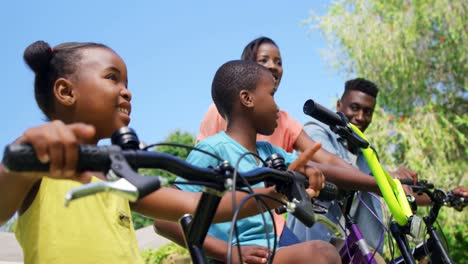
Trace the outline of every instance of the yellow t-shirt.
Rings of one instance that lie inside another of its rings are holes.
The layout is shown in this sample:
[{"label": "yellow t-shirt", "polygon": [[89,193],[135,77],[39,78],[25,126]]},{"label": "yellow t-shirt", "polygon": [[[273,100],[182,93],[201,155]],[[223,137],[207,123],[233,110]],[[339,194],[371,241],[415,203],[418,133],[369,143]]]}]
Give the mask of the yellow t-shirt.
[{"label": "yellow t-shirt", "polygon": [[[102,193],[82,198],[70,203],[69,207],[64,207],[65,193],[72,188],[79,186],[77,182],[66,180],[56,180],[44,177],[42,181],[38,192],[32,204],[19,218],[16,233],[16,237],[23,249],[25,263],[64,264],[77,263],[81,264],[92,263],[143,263],[137,244],[131,218],[130,209],[128,200],[109,193]],[[97,178],[92,181],[99,181]]]}]

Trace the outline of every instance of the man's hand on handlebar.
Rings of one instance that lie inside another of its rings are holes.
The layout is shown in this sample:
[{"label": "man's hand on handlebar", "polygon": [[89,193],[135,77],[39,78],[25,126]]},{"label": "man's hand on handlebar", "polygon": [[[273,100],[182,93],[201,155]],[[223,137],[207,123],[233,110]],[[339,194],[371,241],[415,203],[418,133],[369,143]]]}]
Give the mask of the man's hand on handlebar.
[{"label": "man's hand on handlebar", "polygon": [[389,172],[390,175],[394,178],[401,179],[399,180],[406,179],[411,179],[413,180],[413,184],[416,184],[418,180],[418,176],[417,172],[410,169],[402,165],[400,166],[396,169],[398,170]]},{"label": "man's hand on handlebar", "polygon": [[464,186],[461,186],[454,188],[452,191],[453,194],[459,197],[468,198],[468,188],[462,187]]}]

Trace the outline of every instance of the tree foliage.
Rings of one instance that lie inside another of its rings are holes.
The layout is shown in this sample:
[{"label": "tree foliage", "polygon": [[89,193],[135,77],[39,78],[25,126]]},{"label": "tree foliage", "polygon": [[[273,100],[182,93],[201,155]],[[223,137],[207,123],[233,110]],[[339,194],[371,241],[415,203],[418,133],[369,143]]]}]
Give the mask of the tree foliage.
[{"label": "tree foliage", "polygon": [[[377,148],[380,160],[392,170],[396,169],[397,165],[402,164],[419,172],[419,178],[426,179],[442,189],[447,191],[456,186],[468,186],[468,180],[465,176],[467,168],[466,163],[467,150],[459,148],[456,142],[466,142],[465,135],[443,116],[434,111],[431,106],[415,108],[412,118],[401,117],[397,118],[381,108],[377,108],[371,125],[366,133],[370,140]],[[468,216],[466,209],[462,212],[447,208],[443,208],[438,218],[439,230],[442,230],[449,246],[451,256],[458,264],[462,260],[468,260],[468,253],[465,249],[468,245],[467,229]],[[417,215],[426,216],[429,208],[419,208]]]},{"label": "tree foliage", "polygon": [[321,17],[315,16],[309,21],[315,28],[319,28],[324,34],[330,46],[329,55],[337,68],[349,74],[363,76],[377,83],[382,92],[379,96],[379,101],[384,108],[394,114],[411,114],[415,107],[431,103],[443,107],[444,111],[460,114],[466,113],[467,46],[467,35],[468,21],[465,16],[468,2],[461,0],[431,0],[423,1],[401,0],[340,0],[330,7],[327,14]]},{"label": "tree foliage", "polygon": [[[170,154],[179,158],[184,159],[187,157],[191,150],[186,148],[170,145],[164,145],[164,143],[174,143],[191,147],[195,145],[195,138],[192,134],[178,130],[177,130],[168,135],[168,136],[165,140],[153,149],[155,151]],[[150,176],[159,176],[164,177],[170,180],[174,180],[176,176],[169,172],[163,170],[157,169],[141,169],[138,173]],[[152,224],[153,220],[136,213],[132,212],[133,223],[135,230]]]},{"label": "tree foliage", "polygon": [[[467,94],[465,83],[467,76],[467,29],[466,11],[468,2],[460,0],[432,0],[422,1],[400,0],[339,0],[329,7],[327,13],[321,16],[314,15],[307,22],[315,29],[321,30],[329,44],[326,57],[333,67],[347,76],[359,76],[373,81],[379,86],[378,107],[375,113],[372,124],[366,132],[369,139],[378,150],[381,160],[391,169],[403,164],[419,172],[419,177],[430,181],[440,188],[447,190],[459,185],[467,186],[466,137],[468,131]],[[466,250],[468,243],[466,238],[468,217],[466,211],[460,213],[444,207],[438,219],[449,245],[451,255],[457,263],[468,258]],[[428,213],[424,210],[419,210],[418,214]]]},{"label": "tree foliage", "polygon": [[[172,242],[154,250],[149,249],[142,252],[142,256],[144,260],[144,263],[149,264],[154,264],[175,263],[180,263],[182,264],[187,263],[191,263],[189,252],[184,248]],[[168,259],[171,258],[173,259]]]},{"label": "tree foliage", "polygon": [[[155,147],[153,150],[159,152],[166,153],[178,157],[182,159],[186,159],[190,152],[190,149],[182,146],[166,145],[167,143],[172,144],[177,144],[192,147],[195,145],[195,138],[192,134],[178,130],[177,130],[168,135],[168,136],[160,145]],[[176,176],[166,171],[157,169],[145,169],[140,172],[149,175],[156,175],[168,178],[169,180],[173,180]]]}]

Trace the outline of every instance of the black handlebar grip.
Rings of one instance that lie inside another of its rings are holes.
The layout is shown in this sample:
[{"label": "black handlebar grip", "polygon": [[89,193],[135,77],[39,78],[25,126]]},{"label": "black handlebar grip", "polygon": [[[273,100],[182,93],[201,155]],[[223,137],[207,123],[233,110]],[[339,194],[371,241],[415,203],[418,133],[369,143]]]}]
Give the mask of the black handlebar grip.
[{"label": "black handlebar grip", "polygon": [[311,98],[304,103],[303,110],[304,113],[320,121],[325,124],[329,125],[330,126],[344,126],[346,125],[338,114],[315,102],[314,102]]},{"label": "black handlebar grip", "polygon": [[[10,170],[18,172],[35,171],[49,171],[49,163],[41,163],[38,159],[32,145],[25,143],[19,144],[9,144],[5,149],[2,163]],[[117,146],[100,147],[93,145],[80,145],[79,152],[79,159],[77,165],[77,171],[107,171],[110,166],[109,152],[115,148],[116,151],[121,149]]]},{"label": "black handlebar grip", "polygon": [[10,170],[19,172],[30,171],[49,171],[49,163],[45,164],[40,162],[37,158],[36,154],[33,148],[30,144],[25,143],[21,144],[11,144],[5,147],[2,163]]},{"label": "black handlebar grip", "polygon": [[404,179],[399,179],[401,183],[401,184],[408,185],[414,185],[414,183],[413,179],[406,178]]},{"label": "black handlebar grip", "polygon": [[79,159],[77,165],[77,171],[100,171],[105,172],[109,170],[111,165],[110,154],[112,152],[121,152],[121,147],[114,145],[105,146],[87,145],[79,145]]},{"label": "black handlebar grip", "polygon": [[338,189],[336,185],[330,182],[325,181],[325,187],[321,190],[320,191],[319,196],[315,198],[323,201],[331,201],[337,199],[338,193]]}]

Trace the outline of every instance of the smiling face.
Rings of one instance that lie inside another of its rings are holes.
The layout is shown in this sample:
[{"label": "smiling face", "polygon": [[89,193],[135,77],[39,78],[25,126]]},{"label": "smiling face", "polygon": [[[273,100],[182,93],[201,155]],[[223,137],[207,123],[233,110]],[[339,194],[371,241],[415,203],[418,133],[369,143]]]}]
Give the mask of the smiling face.
[{"label": "smiling face", "polygon": [[256,55],[256,62],[270,70],[271,73],[273,74],[274,80],[275,89],[277,89],[280,83],[282,77],[283,71],[281,55],[277,46],[271,43],[262,43],[258,48]]},{"label": "smiling face", "polygon": [[279,109],[274,99],[274,95],[276,91],[275,82],[271,75],[264,71],[262,77],[258,81],[255,89],[250,92],[252,97],[253,105],[253,119],[258,134],[267,135],[271,135],[274,131],[277,126],[277,122]]},{"label": "smiling face", "polygon": [[131,94],[127,87],[128,82],[126,65],[120,57],[113,51],[105,48],[89,48],[82,51],[81,58],[76,71],[70,79],[72,83],[75,99],[75,103],[73,106],[73,121],[87,123],[95,126],[98,139],[110,137],[115,130],[130,123],[131,103],[130,105]]},{"label": "smiling face", "polygon": [[337,103],[337,110],[342,113],[348,118],[350,122],[356,126],[363,132],[365,131],[371,122],[374,110],[376,103],[376,99],[370,95],[358,90],[351,90],[345,94]]}]

